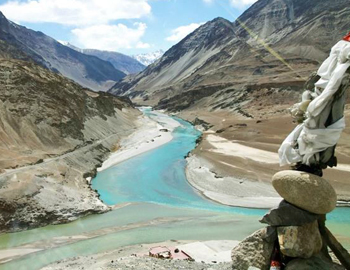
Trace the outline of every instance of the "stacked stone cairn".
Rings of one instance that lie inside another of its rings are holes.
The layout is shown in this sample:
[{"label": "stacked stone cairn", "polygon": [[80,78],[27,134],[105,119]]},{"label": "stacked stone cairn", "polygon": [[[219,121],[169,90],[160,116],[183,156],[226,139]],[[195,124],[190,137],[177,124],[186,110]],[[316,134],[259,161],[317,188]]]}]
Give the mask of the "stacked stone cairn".
[{"label": "stacked stone cairn", "polygon": [[[277,208],[272,209],[259,221],[269,226],[256,232],[244,240],[232,250],[233,270],[269,270],[271,266],[271,259],[276,250],[279,252],[282,263],[281,269],[290,270],[338,270],[350,269],[350,255],[337,241],[325,226],[326,214],[331,212],[336,207],[337,199],[335,191],[329,182],[323,178],[304,172],[288,170],[282,171],[274,175],[272,184],[276,190],[283,199]],[[329,247],[334,254],[333,261],[329,253]]]}]

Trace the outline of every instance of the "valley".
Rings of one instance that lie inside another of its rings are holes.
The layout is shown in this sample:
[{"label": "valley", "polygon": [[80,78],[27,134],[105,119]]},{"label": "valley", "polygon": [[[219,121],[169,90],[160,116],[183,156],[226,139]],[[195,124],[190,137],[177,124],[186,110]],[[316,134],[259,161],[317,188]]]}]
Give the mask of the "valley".
[{"label": "valley", "polygon": [[[282,229],[299,230],[312,224],[317,229],[309,237],[319,237],[320,249],[312,249],[309,257],[328,251],[321,231],[325,223],[345,249],[350,250],[350,96],[337,100],[330,98],[327,106],[334,101],[344,106],[345,127],[335,149],[337,166],[323,170],[325,181],[332,192],[324,192],[324,201],[329,202],[329,211],[314,212],[286,199],[273,184],[272,178],[278,172],[291,169],[279,166],[278,148],[298,123],[291,115],[291,107],[302,100],[304,90],[309,90],[310,99],[320,95],[322,87],[315,86],[317,70],[330,53],[331,48],[348,32],[350,9],[348,0],[259,0],[234,10],[237,18],[229,18],[225,10],[234,9],[235,0],[227,2],[229,6],[212,16],[217,9],[215,1],[198,1],[211,15],[198,22],[170,29],[167,20],[155,18],[152,13],[138,14],[123,17],[119,11],[120,1],[107,7],[94,1],[95,9],[87,13],[90,22],[61,23],[56,21],[29,21],[27,25],[39,28],[43,26],[65,32],[64,39],[56,39],[6,18],[0,9],[0,270],[73,269],[231,269],[236,258],[244,266],[250,258],[230,253],[246,239],[253,242],[249,252],[261,248],[250,234],[265,227],[259,220],[272,208],[281,206],[283,198],[291,214],[300,211],[305,215],[287,222],[279,215],[259,239],[273,247],[263,257],[270,263],[273,249],[281,250],[283,244],[280,235]],[[157,260],[148,256],[149,248],[163,246],[185,250],[194,261]],[[59,9],[57,17],[68,12],[72,17],[80,15],[74,11],[82,8],[86,12],[85,4],[76,2],[73,10],[54,4],[49,8]],[[333,66],[347,64],[350,56],[347,45],[333,61]],[[140,9],[158,5],[169,5],[176,1],[156,1],[140,0]],[[141,18],[157,28],[144,41],[147,25]],[[156,44],[164,33],[171,35],[162,37],[162,44],[168,44],[168,50],[156,49]],[[341,81],[342,90],[349,95],[348,74]],[[326,122],[343,109],[332,107]],[[119,46],[130,55],[108,50]],[[303,111],[301,123],[305,124],[309,112]],[[18,8],[30,2],[8,3]],[[318,197],[310,195],[295,199],[301,201]],[[184,36],[179,35],[190,26],[196,26]],[[283,257],[287,261],[292,258],[305,258],[299,255]],[[77,32],[84,34],[78,41]],[[102,16],[90,16],[100,11]],[[286,193],[295,195],[292,188]],[[258,252],[254,260],[260,261]]]},{"label": "valley", "polygon": [[[184,170],[186,163],[183,157],[186,152],[194,147],[196,138],[200,134],[188,123],[178,120],[180,124],[172,133],[173,139],[161,145],[154,144],[154,149],[135,155],[124,161],[118,159],[112,155],[104,164],[115,164],[99,172],[96,178],[92,180],[93,186],[101,194],[101,198],[104,202],[112,207],[112,211],[101,215],[94,215],[76,220],[72,223],[45,227],[12,234],[4,234],[0,236],[0,248],[6,247],[7,252],[1,260],[0,269],[25,269],[24,265],[30,264],[33,269],[40,269],[46,265],[48,269],[65,265],[75,265],[75,267],[95,267],[98,263],[105,267],[114,267],[112,261],[130,257],[135,251],[140,254],[123,266],[130,264],[147,253],[148,249],[159,244],[143,246],[144,243],[162,243],[172,238],[180,241],[166,242],[169,246],[215,239],[220,242],[224,240],[241,240],[252,231],[262,226],[257,220],[267,211],[263,209],[254,209],[230,207],[212,202],[193,189],[186,180]],[[347,248],[349,244],[349,221],[348,208],[339,208],[328,217],[329,226]],[[149,137],[144,138],[136,135],[137,133],[123,140],[121,144],[121,149],[133,149],[144,144],[152,143]],[[174,126],[173,120],[163,114],[148,112],[149,116],[165,129]],[[155,127],[149,123],[147,129],[151,130]],[[155,139],[160,135],[153,134]],[[168,153],[166,160],[164,152]],[[214,267],[208,264],[207,268]],[[231,246],[237,242],[231,242]]]}]

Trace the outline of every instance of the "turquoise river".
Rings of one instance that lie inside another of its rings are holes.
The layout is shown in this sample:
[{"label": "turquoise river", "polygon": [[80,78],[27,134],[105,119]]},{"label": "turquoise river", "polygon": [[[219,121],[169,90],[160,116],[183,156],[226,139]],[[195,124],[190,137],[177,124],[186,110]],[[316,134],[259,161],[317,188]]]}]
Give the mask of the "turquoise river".
[{"label": "turquoise river", "polygon": [[[138,156],[134,157],[106,170],[99,172],[93,182],[93,187],[99,191],[102,200],[109,205],[118,205],[113,211],[100,215],[91,215],[68,224],[49,226],[37,229],[16,233],[0,235],[0,259],[1,252],[33,249],[35,252],[25,255],[14,257],[0,264],[0,269],[12,270],[37,269],[56,261],[81,255],[88,255],[100,252],[116,249],[123,246],[145,243],[155,243],[172,239],[187,240],[240,240],[263,226],[257,221],[268,210],[239,208],[224,206],[206,199],[189,185],[185,176],[186,161],[184,157],[195,147],[196,140],[200,134],[191,124],[180,119],[174,118],[182,125],[173,131],[173,140],[162,146]],[[328,227],[346,247],[350,249],[350,208],[338,208],[328,216]],[[150,117],[154,116],[151,111],[144,111]]]}]

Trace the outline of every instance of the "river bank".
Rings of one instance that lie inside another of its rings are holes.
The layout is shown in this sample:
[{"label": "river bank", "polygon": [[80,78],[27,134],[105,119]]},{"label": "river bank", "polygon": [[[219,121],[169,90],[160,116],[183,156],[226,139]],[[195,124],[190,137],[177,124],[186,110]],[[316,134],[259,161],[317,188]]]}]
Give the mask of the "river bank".
[{"label": "river bank", "polygon": [[121,140],[118,148],[116,152],[111,154],[97,171],[102,171],[110,167],[136,156],[161,146],[171,141],[173,137],[172,133],[174,129],[180,126],[180,123],[164,114],[157,111],[151,111],[151,108],[139,108],[148,115],[143,115],[138,118],[136,122],[138,129],[129,136]]},{"label": "river bank", "polygon": [[[199,110],[180,112],[179,116],[197,125],[196,127],[203,130],[203,135],[199,144],[188,159],[187,177],[191,185],[203,193],[206,197],[226,205],[248,207],[260,207],[269,208],[278,202],[278,195],[272,187],[271,182],[273,174],[290,167],[280,167],[277,151],[281,143],[295,125],[288,114],[284,113],[277,116],[275,113],[271,112],[258,119],[248,119],[238,115],[225,112],[207,112]],[[349,161],[350,154],[348,144],[350,137],[350,107],[345,110],[347,127],[343,133],[336,150],[336,155],[339,163],[337,167],[324,170],[324,178],[331,182],[337,193],[340,206],[350,206],[350,185],[348,180],[350,176]]]},{"label": "river bank", "polygon": [[98,193],[91,186],[90,180],[96,175],[97,170],[102,170],[128,159],[158,147],[172,140],[171,132],[180,124],[176,121],[158,112],[154,112],[150,117],[142,115],[139,110],[130,107],[115,111],[115,116],[109,117],[103,120],[97,118],[86,121],[84,133],[86,137],[92,137],[91,142],[78,148],[58,156],[47,158],[36,164],[24,166],[13,169],[5,169],[0,176],[0,232],[11,232],[25,230],[52,224],[66,223],[87,215],[103,213],[112,209],[102,202]]},{"label": "river bank", "polygon": [[220,177],[215,174],[213,166],[204,159],[195,155],[191,155],[187,160],[188,164],[186,168],[186,175],[188,180],[191,185],[202,193],[207,198],[225,205],[250,208],[256,208],[269,209],[278,205],[282,199],[273,189],[270,184],[250,181],[246,179],[231,177]]},{"label": "river bank", "polygon": [[[104,117],[93,117],[85,120],[83,130],[84,140],[75,140],[75,144],[80,145],[58,155],[51,155],[47,153],[41,153],[45,157],[35,164],[11,169],[4,169],[0,177],[0,232],[14,232],[54,224],[67,223],[87,215],[109,211],[110,207],[102,203],[97,192],[92,189],[86,178],[95,176],[96,170],[108,156],[120,139],[127,136],[137,128],[134,121],[141,115],[139,111],[130,106],[114,110],[114,114]],[[58,146],[56,152],[63,151]],[[32,155],[37,154],[33,149]]]}]

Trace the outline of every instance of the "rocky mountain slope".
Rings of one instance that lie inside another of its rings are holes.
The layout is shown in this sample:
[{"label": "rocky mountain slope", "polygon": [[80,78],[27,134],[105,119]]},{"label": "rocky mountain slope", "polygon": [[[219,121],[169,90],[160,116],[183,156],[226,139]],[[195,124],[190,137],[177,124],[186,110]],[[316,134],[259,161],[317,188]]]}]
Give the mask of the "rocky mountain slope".
[{"label": "rocky mountain slope", "polygon": [[[331,47],[348,31],[350,8],[346,0],[333,1],[329,0],[320,1],[316,0],[305,1],[297,0],[260,0],[253,5],[233,23],[222,18],[217,18],[200,27],[166,52],[161,59],[136,76],[128,76],[114,86],[109,92],[116,94],[129,96],[137,103],[155,105],[160,108],[172,111],[202,109],[231,111],[243,116],[253,117],[259,115],[259,110],[253,112],[251,102],[267,103],[271,102],[284,103],[294,102],[299,95],[302,86],[308,77],[326,57]],[[269,97],[274,94],[274,101]]]},{"label": "rocky mountain slope", "polygon": [[152,64],[161,57],[164,53],[164,51],[162,50],[157,50],[157,51],[149,53],[140,54],[134,55],[131,57],[142,63],[143,65],[147,66]]},{"label": "rocky mountain slope", "polygon": [[84,54],[91,55],[95,56],[105,61],[107,61],[111,63],[115,68],[123,72],[128,75],[129,74],[133,74],[138,73],[145,69],[145,66],[135,59],[131,57],[121,53],[109,51],[104,51],[92,49],[81,49],[67,42],[66,42],[62,44]]},{"label": "rocky mountain slope", "polygon": [[[114,68],[112,64],[99,58],[81,53],[65,46],[53,39],[40,32],[37,32],[16,24],[6,19],[4,15],[0,11],[0,39],[20,51],[40,65],[53,71],[58,72],[85,87],[95,90],[106,90],[117,81],[126,75],[122,72]],[[18,58],[16,54],[11,54],[11,58]]]},{"label": "rocky mountain slope", "polygon": [[120,70],[126,74],[133,74],[138,73],[144,70],[145,69],[145,65],[144,65],[135,59],[129,56],[116,52],[102,51],[90,49],[85,49],[84,48],[83,53],[95,56],[103,60],[110,62],[116,69]]},{"label": "rocky mountain slope", "polygon": [[[89,187],[86,177],[94,175],[95,170],[102,162],[121,138],[131,133],[135,127],[134,121],[140,112],[132,107],[130,100],[126,98],[118,98],[106,93],[101,92],[97,93],[84,88],[64,77],[32,62],[15,59],[0,58],[0,210],[0,231],[12,231],[54,223],[66,222],[87,214],[102,212],[109,209],[98,199],[98,194]],[[0,56],[6,58],[16,52],[17,48],[0,41]],[[19,54],[16,57],[25,60],[28,56]]]}]

